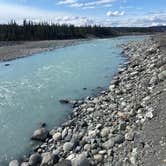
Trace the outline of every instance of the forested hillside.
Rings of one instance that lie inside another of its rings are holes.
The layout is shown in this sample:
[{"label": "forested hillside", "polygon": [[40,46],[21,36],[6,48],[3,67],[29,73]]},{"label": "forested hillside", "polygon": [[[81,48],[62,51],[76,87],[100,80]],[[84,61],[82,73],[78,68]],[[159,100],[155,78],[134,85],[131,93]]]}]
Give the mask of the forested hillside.
[{"label": "forested hillside", "polygon": [[12,21],[8,24],[1,24],[0,27],[0,41],[19,41],[26,40],[30,41],[43,40],[67,39],[87,38],[90,37],[111,37],[121,35],[128,33],[151,33],[156,31],[156,28],[136,28],[138,27],[132,28],[120,27],[116,28],[106,27],[97,26],[93,26],[77,27],[73,25],[63,25],[43,23],[35,23],[31,21],[28,21],[24,20],[22,25],[18,25],[15,21]]}]

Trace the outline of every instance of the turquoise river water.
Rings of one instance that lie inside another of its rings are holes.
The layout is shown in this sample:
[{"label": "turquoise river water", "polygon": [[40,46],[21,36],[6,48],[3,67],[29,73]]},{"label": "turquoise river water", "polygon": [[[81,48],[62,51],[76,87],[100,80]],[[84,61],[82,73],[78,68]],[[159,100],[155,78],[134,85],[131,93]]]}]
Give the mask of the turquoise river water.
[{"label": "turquoise river water", "polygon": [[[33,143],[29,140],[34,130],[38,128],[41,122],[45,122],[49,128],[60,125],[65,119],[72,109],[66,105],[62,105],[59,103],[59,99],[66,98],[75,99],[84,98],[92,94],[97,87],[106,87],[108,86],[113,75],[116,74],[119,64],[124,62],[125,59],[120,54],[122,50],[117,45],[133,40],[140,40],[144,37],[132,36],[128,36],[124,37],[121,37],[109,39],[99,39],[83,42],[80,44],[54,50],[49,52],[45,52],[28,57],[11,61],[9,62],[11,66],[5,66],[3,61],[0,64],[0,137],[0,165],[5,165],[5,162],[17,158],[32,149]],[[87,90],[83,90],[83,88],[87,88]]]}]

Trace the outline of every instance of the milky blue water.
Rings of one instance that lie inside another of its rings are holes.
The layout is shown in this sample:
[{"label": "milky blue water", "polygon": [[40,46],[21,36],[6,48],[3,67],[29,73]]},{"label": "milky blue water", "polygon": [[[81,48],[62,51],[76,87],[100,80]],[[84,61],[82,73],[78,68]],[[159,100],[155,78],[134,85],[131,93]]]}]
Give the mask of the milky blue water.
[{"label": "milky blue water", "polygon": [[[115,46],[124,43],[130,40],[142,39],[143,37],[134,36],[128,37],[122,37],[110,39],[100,39],[89,41],[87,41],[77,45],[54,50],[49,52],[45,52],[21,59],[10,61],[10,66],[4,66],[5,63],[0,63],[0,166],[5,161],[17,158],[20,155],[22,155],[32,147],[32,143],[29,139],[34,130],[38,128],[41,122],[47,122],[48,128],[60,125],[71,111],[70,107],[60,104],[59,99],[63,98],[78,99],[92,94],[93,90],[97,87],[107,87],[109,84],[112,77],[117,71],[118,65],[124,61],[124,59],[120,54],[122,50]],[[83,90],[83,88],[87,88],[87,90]]]}]

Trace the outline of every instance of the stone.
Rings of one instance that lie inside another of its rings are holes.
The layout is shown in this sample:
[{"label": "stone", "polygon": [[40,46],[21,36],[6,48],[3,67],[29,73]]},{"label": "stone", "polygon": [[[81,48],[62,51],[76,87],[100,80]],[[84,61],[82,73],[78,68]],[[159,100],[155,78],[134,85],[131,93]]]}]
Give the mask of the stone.
[{"label": "stone", "polygon": [[122,103],[121,101],[121,105],[123,109],[127,104],[127,103],[123,101]]},{"label": "stone", "polygon": [[19,166],[19,162],[16,160],[14,160],[10,162],[9,165],[10,166]]},{"label": "stone", "polygon": [[40,129],[35,130],[31,138],[32,140],[45,141],[45,140],[48,136],[48,132],[49,133],[47,129],[43,128],[38,128]]},{"label": "stone", "polygon": [[129,114],[125,112],[118,111],[117,113],[118,117],[119,117],[123,120],[127,120],[129,118]]},{"label": "stone", "polygon": [[145,115],[146,118],[152,119],[153,117],[153,111],[148,111]]},{"label": "stone", "polygon": [[58,101],[62,104],[68,104],[70,101],[67,99],[61,99]]},{"label": "stone", "polygon": [[67,128],[63,128],[65,129],[62,131],[62,139],[63,139],[67,136],[68,132]]},{"label": "stone", "polygon": [[125,134],[125,140],[129,141],[133,141],[134,139],[134,135],[136,134],[132,131],[130,131],[130,132]]},{"label": "stone", "polygon": [[102,129],[100,134],[103,138],[104,137],[108,136],[110,132],[110,128],[106,127]]},{"label": "stone", "polygon": [[109,87],[109,91],[113,91],[115,87],[115,85],[110,85]]},{"label": "stone", "polygon": [[96,129],[100,129],[99,130],[102,128],[102,124],[97,124]]},{"label": "stone", "polygon": [[54,154],[52,155],[59,155],[60,151],[59,149],[54,149],[52,153]]},{"label": "stone", "polygon": [[125,137],[121,134],[120,134],[115,137],[113,139],[115,143],[116,145],[116,143],[119,144],[123,143],[125,139]]},{"label": "stone", "polygon": [[85,144],[84,147],[85,152],[86,151],[90,151],[91,147],[91,145],[89,144]]},{"label": "stone", "polygon": [[143,100],[145,102],[147,101],[150,100],[150,96],[147,96],[141,100]]},{"label": "stone", "polygon": [[69,141],[74,144],[72,145],[75,147],[79,146],[79,143],[80,141],[77,135],[73,135],[71,140]]},{"label": "stone", "polygon": [[99,154],[103,155],[107,153],[107,151],[106,150],[102,150],[98,152],[100,153]]},{"label": "stone", "polygon": [[130,159],[131,163],[131,164],[136,165],[137,155],[137,148],[134,148],[132,151]]},{"label": "stone", "polygon": [[158,77],[160,81],[164,81],[166,78],[166,70],[162,71],[159,75],[158,73]]},{"label": "stone", "polygon": [[71,160],[75,158],[76,155],[72,153],[73,154],[71,154],[65,159],[70,160]]},{"label": "stone", "polygon": [[110,139],[104,143],[103,142],[103,146],[102,144],[103,148],[108,149],[112,148],[115,144],[114,140],[112,139]]},{"label": "stone", "polygon": [[85,154],[83,153],[84,154],[80,154],[75,157],[72,161],[72,166],[90,166],[90,162],[87,158]]},{"label": "stone", "polygon": [[20,166],[29,166],[28,162],[24,162],[20,164],[22,165]]},{"label": "stone", "polygon": [[103,160],[103,156],[101,154],[97,154],[93,156],[94,158],[97,162],[101,162]]},{"label": "stone", "polygon": [[29,165],[32,166],[36,166],[41,163],[42,158],[41,155],[40,155],[37,153],[33,154],[32,154],[29,159]]},{"label": "stone", "polygon": [[80,152],[82,147],[81,146],[77,146],[75,149],[75,152],[78,153]]},{"label": "stone", "polygon": [[90,130],[88,131],[88,135],[91,139],[92,138],[96,137],[97,132],[95,131],[97,130]]},{"label": "stone", "polygon": [[92,107],[88,108],[87,109],[88,112],[93,112],[94,110],[94,108],[90,108]]},{"label": "stone", "polygon": [[51,166],[59,161],[59,157],[57,155],[53,155],[51,152],[47,152],[42,154],[42,159],[41,166],[47,166],[45,165],[50,166]]},{"label": "stone", "polygon": [[58,132],[54,134],[53,137],[54,140],[57,141],[61,140],[62,136],[63,135],[59,132]]},{"label": "stone", "polygon": [[40,122],[40,127],[42,127],[42,128],[47,126],[47,124],[43,122],[41,124]]},{"label": "stone", "polygon": [[68,152],[72,150],[73,148],[73,143],[69,142],[66,142],[63,146],[63,148],[64,152]]}]

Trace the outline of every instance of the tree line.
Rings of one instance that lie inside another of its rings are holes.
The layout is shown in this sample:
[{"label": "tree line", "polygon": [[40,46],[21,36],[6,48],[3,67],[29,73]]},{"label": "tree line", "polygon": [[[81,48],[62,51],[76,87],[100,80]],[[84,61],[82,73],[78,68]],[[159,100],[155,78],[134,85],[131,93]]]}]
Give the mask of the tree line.
[{"label": "tree line", "polygon": [[15,21],[11,21],[10,23],[6,24],[1,24],[0,27],[0,41],[21,41],[26,40],[28,41],[45,40],[68,39],[88,38],[89,37],[111,37],[121,35],[127,33],[138,32],[136,33],[142,32],[146,33],[148,32],[152,32],[153,30],[149,28],[114,28],[110,27],[94,26],[84,26],[78,27],[73,25],[69,25],[49,24],[45,22],[37,23],[35,23],[31,21],[24,20],[22,24],[21,25],[16,23]]}]

